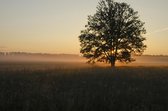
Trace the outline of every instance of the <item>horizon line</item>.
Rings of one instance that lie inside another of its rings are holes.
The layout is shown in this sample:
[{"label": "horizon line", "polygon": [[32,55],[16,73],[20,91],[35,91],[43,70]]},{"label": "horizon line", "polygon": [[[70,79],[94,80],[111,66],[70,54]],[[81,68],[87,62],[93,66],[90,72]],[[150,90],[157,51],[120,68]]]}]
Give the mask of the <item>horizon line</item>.
[{"label": "horizon line", "polygon": [[[35,54],[48,55],[76,55],[80,56],[82,54],[78,53],[80,54],[70,53],[49,53],[45,52],[47,53],[39,52],[31,52],[17,51],[0,51],[0,53],[7,53],[5,54],[9,53],[22,54],[33,54],[31,55]],[[168,56],[167,54],[142,54],[142,56]]]}]

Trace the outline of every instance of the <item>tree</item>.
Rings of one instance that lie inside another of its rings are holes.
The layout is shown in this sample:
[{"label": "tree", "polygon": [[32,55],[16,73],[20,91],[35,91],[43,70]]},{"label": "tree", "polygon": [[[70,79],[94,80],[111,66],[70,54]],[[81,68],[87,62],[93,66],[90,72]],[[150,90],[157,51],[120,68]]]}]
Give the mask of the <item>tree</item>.
[{"label": "tree", "polygon": [[136,54],[141,55],[146,48],[146,44],[145,46],[143,42],[145,39],[142,35],[146,33],[146,31],[144,27],[144,22],[143,22],[139,19],[138,12],[136,11],[127,4],[125,3],[114,2],[113,0],[101,0],[98,5],[96,13],[92,16],[88,16],[88,22],[86,26],[85,27],[86,29],[81,31],[81,33],[79,37],[80,43],[81,48],[80,51],[83,55],[83,56],[87,58],[89,63],[102,62],[110,63],[112,68],[113,66],[114,68],[116,60],[117,61],[127,63],[131,62],[135,60],[135,59],[131,56]]}]

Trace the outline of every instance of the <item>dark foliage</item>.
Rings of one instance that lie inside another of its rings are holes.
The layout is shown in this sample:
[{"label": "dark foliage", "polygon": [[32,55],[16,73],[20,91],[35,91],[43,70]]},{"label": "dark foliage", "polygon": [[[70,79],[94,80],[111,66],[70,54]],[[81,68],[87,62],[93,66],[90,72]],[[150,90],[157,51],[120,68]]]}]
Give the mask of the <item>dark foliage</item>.
[{"label": "dark foliage", "polygon": [[134,11],[128,4],[115,2],[112,0],[100,0],[99,5],[98,4],[96,13],[92,16],[88,16],[88,23],[85,30],[81,31],[81,35],[79,37],[81,49],[80,51],[83,55],[85,58],[89,59],[88,63],[101,62],[105,62],[109,63],[113,66],[115,66],[116,59],[117,61],[128,63],[135,60],[132,58],[132,54],[136,54],[141,55],[147,46],[142,42],[146,39],[141,35],[146,33],[146,31],[144,27],[144,23],[139,19],[138,12]]}]

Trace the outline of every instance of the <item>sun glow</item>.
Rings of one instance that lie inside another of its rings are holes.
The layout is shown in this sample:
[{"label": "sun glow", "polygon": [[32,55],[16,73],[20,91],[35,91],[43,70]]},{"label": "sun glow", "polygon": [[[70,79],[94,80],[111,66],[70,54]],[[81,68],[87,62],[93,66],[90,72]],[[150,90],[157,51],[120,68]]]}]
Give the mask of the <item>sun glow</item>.
[{"label": "sun glow", "polygon": [[115,51],[113,50],[111,51],[112,55],[115,54]]}]

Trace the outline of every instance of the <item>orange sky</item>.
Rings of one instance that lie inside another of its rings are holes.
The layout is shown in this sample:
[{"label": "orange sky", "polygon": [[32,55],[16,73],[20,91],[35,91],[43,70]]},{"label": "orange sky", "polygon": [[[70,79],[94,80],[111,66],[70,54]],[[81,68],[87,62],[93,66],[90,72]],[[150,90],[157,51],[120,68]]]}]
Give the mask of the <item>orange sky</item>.
[{"label": "orange sky", "polygon": [[[99,0],[69,0],[71,1],[63,0],[15,0],[11,1],[5,0],[1,0],[0,3],[0,51],[15,51],[34,52],[57,53],[70,53],[79,54],[79,50],[80,48],[78,38],[79,34],[80,36],[80,31],[83,29],[87,22],[87,16],[95,13],[97,4]],[[140,18],[146,23],[145,26],[148,33],[145,35],[147,39],[146,43],[148,47],[144,54],[163,54],[168,55],[168,43],[167,45],[168,37],[168,17],[167,13],[168,7],[167,8],[168,0],[155,0],[157,1],[149,0],[115,0],[118,1],[124,1],[128,3],[137,11],[139,11]]]}]

